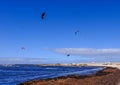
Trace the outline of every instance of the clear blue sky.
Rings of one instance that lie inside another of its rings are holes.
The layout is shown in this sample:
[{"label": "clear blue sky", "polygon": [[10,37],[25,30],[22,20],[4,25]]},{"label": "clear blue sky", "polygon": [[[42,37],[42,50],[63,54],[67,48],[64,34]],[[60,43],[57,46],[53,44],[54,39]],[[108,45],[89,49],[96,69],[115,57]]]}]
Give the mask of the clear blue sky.
[{"label": "clear blue sky", "polygon": [[[120,1],[118,0],[0,0],[0,54],[0,58],[23,58],[21,59],[28,58],[38,58],[41,60],[40,63],[64,63],[77,62],[98,61],[108,61],[106,58],[100,57],[99,58],[89,57],[76,56],[66,57],[66,55],[59,54],[45,49],[48,48],[100,48],[98,49],[107,48],[120,48]],[[40,17],[42,12],[46,12],[46,15],[44,20],[42,21]],[[73,35],[76,30],[80,30],[79,34],[77,36]],[[14,63],[10,61],[10,60],[11,59],[6,59],[3,63]],[[110,60],[116,61],[120,60],[120,58],[111,58]],[[22,46],[26,47],[26,50],[21,50]],[[25,63],[25,61],[24,61],[20,63]]]}]

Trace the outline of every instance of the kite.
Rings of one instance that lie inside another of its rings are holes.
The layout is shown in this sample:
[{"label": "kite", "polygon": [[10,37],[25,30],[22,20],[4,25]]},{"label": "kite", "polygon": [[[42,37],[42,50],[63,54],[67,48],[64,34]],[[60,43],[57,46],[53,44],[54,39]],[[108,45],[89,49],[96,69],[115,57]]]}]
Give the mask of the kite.
[{"label": "kite", "polygon": [[46,13],[44,11],[41,15],[41,19],[43,20],[45,16]]},{"label": "kite", "polygon": [[70,55],[71,54],[67,54],[68,58]]},{"label": "kite", "polygon": [[21,47],[22,51],[23,50],[27,49],[25,47]]},{"label": "kite", "polygon": [[75,35],[76,35],[80,32],[79,31],[80,30],[75,31]]}]

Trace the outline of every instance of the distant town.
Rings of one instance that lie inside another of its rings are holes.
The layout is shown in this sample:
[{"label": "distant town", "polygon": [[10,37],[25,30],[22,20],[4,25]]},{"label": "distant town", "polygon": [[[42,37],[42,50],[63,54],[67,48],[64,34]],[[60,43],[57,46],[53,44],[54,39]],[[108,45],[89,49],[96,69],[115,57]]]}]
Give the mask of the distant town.
[{"label": "distant town", "polygon": [[24,65],[29,65],[42,66],[106,66],[110,67],[108,66],[113,67],[120,67],[120,62],[110,62],[100,63],[93,62],[89,63],[71,63],[63,64],[59,63],[53,64],[0,64],[3,66],[11,66],[16,65],[14,66],[21,65],[23,66]]}]

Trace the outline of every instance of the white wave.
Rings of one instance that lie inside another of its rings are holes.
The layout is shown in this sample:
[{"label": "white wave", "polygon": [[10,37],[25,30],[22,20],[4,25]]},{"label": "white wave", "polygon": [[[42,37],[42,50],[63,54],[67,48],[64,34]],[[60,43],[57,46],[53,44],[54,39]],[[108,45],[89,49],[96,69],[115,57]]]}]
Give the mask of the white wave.
[{"label": "white wave", "polygon": [[48,69],[58,69],[56,68],[45,68]]},{"label": "white wave", "polygon": [[79,75],[87,75],[95,73],[100,70],[104,69],[102,68],[94,68],[96,69],[92,69],[80,71],[73,72],[63,73],[57,76],[55,76],[53,77],[64,76],[76,74]]}]

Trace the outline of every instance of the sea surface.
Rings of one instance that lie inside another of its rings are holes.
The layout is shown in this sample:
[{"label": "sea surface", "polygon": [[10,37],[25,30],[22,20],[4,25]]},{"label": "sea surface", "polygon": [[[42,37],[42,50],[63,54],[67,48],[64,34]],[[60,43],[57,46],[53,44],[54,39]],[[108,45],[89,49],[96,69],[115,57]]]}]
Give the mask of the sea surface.
[{"label": "sea surface", "polygon": [[0,65],[0,85],[16,85],[22,82],[23,82],[34,79],[43,79],[52,78],[56,77],[69,75],[74,74],[83,75],[87,75],[95,73],[98,71],[104,69],[101,67],[94,67],[80,66],[76,67],[78,66],[45,66],[29,65]]}]

